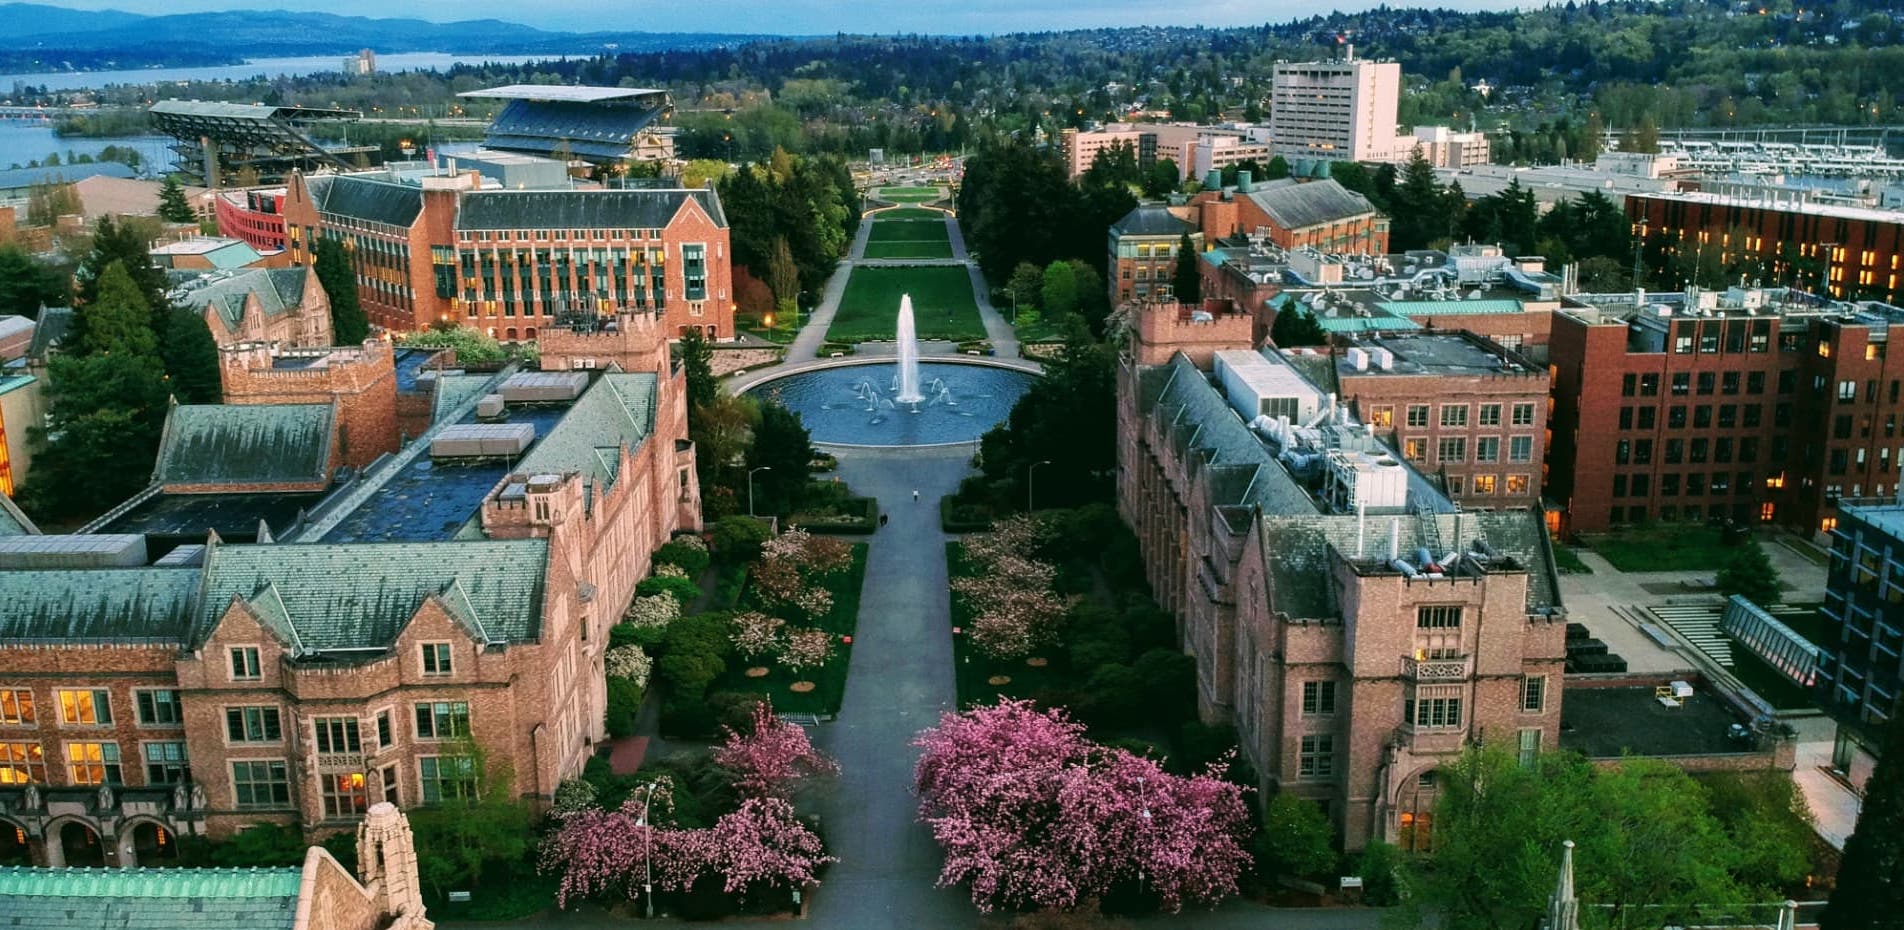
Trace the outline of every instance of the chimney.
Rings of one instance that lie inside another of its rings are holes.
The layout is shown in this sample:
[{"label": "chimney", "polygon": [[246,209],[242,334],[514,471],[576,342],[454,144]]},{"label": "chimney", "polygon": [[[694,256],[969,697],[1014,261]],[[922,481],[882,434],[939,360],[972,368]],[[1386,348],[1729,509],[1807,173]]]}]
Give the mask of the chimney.
[{"label": "chimney", "polygon": [[1239,193],[1250,193],[1253,189],[1253,177],[1252,172],[1239,170],[1238,175],[1238,182],[1237,189]]},{"label": "chimney", "polygon": [[1204,181],[1204,188],[1212,190],[1221,189],[1221,170],[1213,168],[1207,172]]}]

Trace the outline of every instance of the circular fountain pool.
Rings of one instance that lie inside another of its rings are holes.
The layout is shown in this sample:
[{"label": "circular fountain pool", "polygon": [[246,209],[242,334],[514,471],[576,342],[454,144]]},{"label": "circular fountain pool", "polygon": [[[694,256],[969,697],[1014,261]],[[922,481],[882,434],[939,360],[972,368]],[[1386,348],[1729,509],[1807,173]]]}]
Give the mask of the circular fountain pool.
[{"label": "circular fountain pool", "polygon": [[919,402],[900,402],[899,364],[895,362],[845,365],[803,372],[768,381],[745,392],[750,396],[775,400],[801,415],[815,442],[841,445],[914,446],[976,441],[994,425],[1003,420],[1036,376],[1028,372],[986,365],[923,361],[918,363]]}]

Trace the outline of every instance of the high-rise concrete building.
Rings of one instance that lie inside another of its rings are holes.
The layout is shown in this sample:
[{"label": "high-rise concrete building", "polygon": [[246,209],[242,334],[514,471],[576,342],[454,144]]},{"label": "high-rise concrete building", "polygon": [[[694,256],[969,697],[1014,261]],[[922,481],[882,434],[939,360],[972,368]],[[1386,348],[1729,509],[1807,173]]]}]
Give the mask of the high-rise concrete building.
[{"label": "high-rise concrete building", "polygon": [[[1400,143],[1396,134],[1401,68],[1395,61],[1354,60],[1352,47],[1343,59],[1329,61],[1276,63],[1272,86],[1271,139],[1275,152],[1286,157],[1317,157],[1349,161],[1387,161]],[[1412,148],[1413,138],[1405,141]]]}]

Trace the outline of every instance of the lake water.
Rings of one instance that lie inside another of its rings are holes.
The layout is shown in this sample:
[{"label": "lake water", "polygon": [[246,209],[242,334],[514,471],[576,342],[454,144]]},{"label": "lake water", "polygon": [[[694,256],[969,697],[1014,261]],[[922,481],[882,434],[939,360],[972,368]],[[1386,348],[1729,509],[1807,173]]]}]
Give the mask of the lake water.
[{"label": "lake water", "polygon": [[58,153],[62,161],[67,161],[72,153],[84,153],[95,156],[108,145],[129,146],[139,150],[148,167],[169,165],[175,156],[169,147],[173,140],[161,135],[149,135],[119,138],[58,137],[50,125],[35,125],[13,120],[0,121],[0,169],[44,159],[50,154]]},{"label": "lake water", "polygon": [[[118,84],[147,84],[192,81],[238,80],[260,77],[299,76],[341,69],[343,55],[331,56],[256,59],[239,65],[82,72],[57,72],[0,75],[0,93],[10,92],[16,84],[43,86],[55,91],[103,87]],[[555,55],[460,55],[444,53],[412,53],[378,54],[376,64],[380,72],[445,69],[457,64],[480,64],[485,62],[516,64],[559,57]]]}]

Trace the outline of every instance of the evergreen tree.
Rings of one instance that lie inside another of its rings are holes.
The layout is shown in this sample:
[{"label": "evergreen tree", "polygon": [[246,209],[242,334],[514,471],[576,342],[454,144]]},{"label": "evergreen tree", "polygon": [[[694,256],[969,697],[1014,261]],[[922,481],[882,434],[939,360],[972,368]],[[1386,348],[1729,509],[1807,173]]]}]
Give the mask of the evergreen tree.
[{"label": "evergreen tree", "polygon": [[811,445],[810,434],[798,414],[776,402],[764,401],[759,404],[759,420],[753,430],[753,441],[745,459],[748,470],[766,467],[754,478],[757,512],[789,512],[804,499],[815,453]]},{"label": "evergreen tree", "polygon": [[73,347],[80,354],[125,357],[157,358],[158,340],[150,324],[150,310],[123,263],[115,261],[108,265],[94,282],[94,298],[80,310],[82,336]]},{"label": "evergreen tree", "polygon": [[1904,916],[1904,721],[1904,716],[1894,714],[1887,725],[1888,733],[1883,753],[1866,785],[1854,832],[1846,843],[1830,902],[1820,919],[1821,930],[1895,930]]},{"label": "evergreen tree", "polygon": [[1450,237],[1452,230],[1452,214],[1448,211],[1442,187],[1437,181],[1432,166],[1417,152],[1405,169],[1394,191],[1392,204],[1391,249],[1397,251],[1426,248],[1430,243]]},{"label": "evergreen tree", "polygon": [[1042,291],[1044,274],[1042,269],[1029,262],[1020,262],[1013,270],[1007,288],[1018,310],[1034,310],[1041,306]]},{"label": "evergreen tree", "polygon": [[1273,157],[1265,167],[1264,180],[1279,180],[1291,177],[1291,167],[1284,156],[1278,155]]},{"label": "evergreen tree", "polygon": [[222,398],[219,352],[203,316],[187,308],[177,307],[170,311],[168,329],[162,342],[162,358],[172,389],[182,404],[218,404]]},{"label": "evergreen tree", "polygon": [[1715,581],[1720,591],[1727,595],[1737,594],[1761,606],[1776,604],[1780,598],[1780,585],[1777,572],[1757,540],[1747,538],[1725,567],[1718,572]]},{"label": "evergreen tree", "polygon": [[[95,227],[88,253],[81,261],[74,275],[77,286],[73,301],[77,308],[82,308],[97,300],[99,278],[106,268],[115,262],[120,263],[135,285],[148,311],[148,328],[155,334],[165,331],[170,304],[166,297],[168,284],[164,271],[151,262],[147,236],[134,224],[108,216],[101,219]],[[76,320],[74,332],[70,332],[65,340],[68,346],[84,340],[82,335],[86,320],[83,312]]]},{"label": "evergreen tree", "polygon": [[681,338],[677,350],[677,355],[685,370],[687,400],[690,405],[690,417],[696,408],[703,408],[713,403],[718,393],[718,380],[713,374],[711,368],[713,349],[699,330],[690,328]]},{"label": "evergreen tree", "polygon": [[316,243],[313,269],[330,302],[333,327],[333,344],[343,346],[360,344],[368,335],[368,320],[360,305],[356,277],[344,249],[335,238],[320,237]]},{"label": "evergreen tree", "polygon": [[1197,250],[1187,231],[1180,238],[1177,257],[1172,279],[1173,292],[1176,300],[1183,304],[1199,304],[1201,300],[1201,286],[1199,264],[1200,259]]},{"label": "evergreen tree", "polygon": [[158,215],[161,219],[174,223],[188,223],[195,222],[197,218],[187,200],[183,189],[175,176],[168,175],[160,188]]},{"label": "evergreen tree", "polygon": [[68,300],[66,276],[54,268],[38,261],[23,248],[11,243],[0,245],[0,315],[18,315],[37,320],[41,307],[64,306]]},{"label": "evergreen tree", "polygon": [[1272,325],[1270,335],[1271,342],[1278,348],[1326,345],[1327,334],[1315,316],[1290,297],[1285,300]]}]

